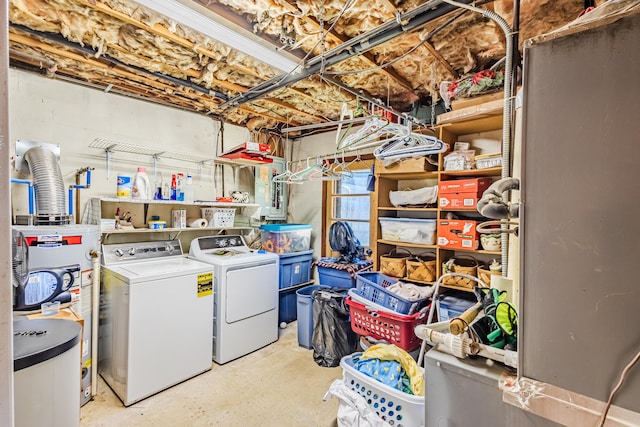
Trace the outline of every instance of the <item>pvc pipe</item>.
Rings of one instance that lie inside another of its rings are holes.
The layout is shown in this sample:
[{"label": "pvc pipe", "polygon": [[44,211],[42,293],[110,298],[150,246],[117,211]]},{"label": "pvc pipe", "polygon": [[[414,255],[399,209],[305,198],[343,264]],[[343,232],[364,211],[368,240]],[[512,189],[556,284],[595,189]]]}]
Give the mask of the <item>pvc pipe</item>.
[{"label": "pvc pipe", "polygon": [[91,395],[92,397],[97,395],[98,372],[98,338],[100,291],[100,274],[99,251],[91,251],[90,254],[92,257],[92,265],[93,269],[92,274],[92,326],[91,337],[92,341],[91,352],[91,380]]},{"label": "pvc pipe", "polygon": [[32,216],[34,215],[35,211],[34,207],[35,203],[34,198],[34,188],[31,182],[32,181],[21,179],[11,179],[10,181],[11,183],[24,184],[28,185],[28,193],[29,215]]},{"label": "pvc pipe", "polygon": [[73,214],[73,186],[70,186],[68,192],[68,212],[69,216],[72,216]]},{"label": "pvc pipe", "polygon": [[441,322],[429,326],[425,325],[420,325],[415,328],[416,336],[426,341],[437,344],[437,349],[462,359],[467,357],[467,355],[475,355],[503,363],[514,368],[518,369],[518,363],[517,352],[491,347],[484,344],[475,342],[465,335],[458,336],[441,331],[448,322]]}]

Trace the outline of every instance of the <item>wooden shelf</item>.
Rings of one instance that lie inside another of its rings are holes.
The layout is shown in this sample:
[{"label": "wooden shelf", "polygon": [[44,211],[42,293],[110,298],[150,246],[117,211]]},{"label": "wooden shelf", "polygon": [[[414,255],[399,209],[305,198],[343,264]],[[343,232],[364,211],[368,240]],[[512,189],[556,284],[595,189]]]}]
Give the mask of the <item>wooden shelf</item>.
[{"label": "wooden shelf", "polygon": [[[492,258],[501,258],[502,251],[490,251],[482,249],[464,249],[395,241],[382,238],[382,228],[378,221],[380,217],[390,216],[401,218],[441,220],[449,212],[457,212],[461,216],[472,218],[478,221],[487,220],[474,208],[432,207],[428,208],[408,207],[397,207],[392,205],[389,195],[392,191],[399,191],[408,187],[415,188],[430,185],[438,185],[444,181],[469,178],[499,178],[503,170],[501,166],[488,168],[457,171],[442,171],[444,157],[447,153],[438,155],[440,170],[434,171],[433,165],[424,158],[414,158],[386,167],[380,161],[376,161],[376,189],[371,200],[372,257],[375,269],[380,269],[380,256],[395,248],[405,248],[415,255],[422,250],[426,252],[435,252],[437,278],[442,274],[442,263],[452,256],[472,255],[485,262]],[[496,135],[503,125],[503,100],[502,98],[485,103],[474,105],[438,116],[438,125],[434,127],[438,134],[438,138],[452,146],[457,141],[470,141],[473,146],[475,139],[483,139],[476,148],[482,153],[499,153],[500,138]],[[440,285],[444,288],[468,292],[473,292],[470,288]],[[403,280],[429,285],[433,282],[413,281],[404,276]]]},{"label": "wooden shelf", "polygon": [[440,287],[450,289],[467,292],[473,293],[473,289],[471,288],[461,287],[449,285],[446,285],[441,283],[440,286]]},{"label": "wooden shelf", "polygon": [[422,208],[402,207],[380,207],[376,208],[379,210],[390,211],[412,212],[437,212],[439,208]]},{"label": "wooden shelf", "polygon": [[377,243],[392,245],[394,246],[411,247],[430,249],[436,249],[438,245],[430,245],[414,243],[404,242],[394,241],[381,239],[377,239]]},{"label": "wooden shelf", "polygon": [[406,281],[416,283],[430,285],[432,285],[436,282],[431,281],[427,282],[428,281],[422,281],[414,279],[411,279],[407,277],[404,277],[399,280]]},{"label": "wooden shelf", "polygon": [[501,129],[503,125],[503,119],[502,115],[504,103],[504,100],[500,99],[485,103],[464,108],[439,115],[437,124],[439,127],[446,128],[447,131],[458,135],[484,132]]},{"label": "wooden shelf", "polygon": [[483,177],[500,176],[502,171],[502,167],[495,167],[491,168],[481,169],[476,169],[457,171],[443,171],[439,172],[440,176],[453,177]]},{"label": "wooden shelf", "polygon": [[428,180],[430,179],[437,180],[439,175],[438,171],[410,171],[406,172],[382,173],[376,175],[378,178],[383,179],[406,180],[419,180]]},{"label": "wooden shelf", "polygon": [[464,252],[473,254],[474,253],[480,254],[501,255],[501,251],[491,251],[480,249],[475,249],[477,250],[471,249],[454,248],[446,247],[438,247],[438,249],[443,250],[445,250],[455,252]]}]

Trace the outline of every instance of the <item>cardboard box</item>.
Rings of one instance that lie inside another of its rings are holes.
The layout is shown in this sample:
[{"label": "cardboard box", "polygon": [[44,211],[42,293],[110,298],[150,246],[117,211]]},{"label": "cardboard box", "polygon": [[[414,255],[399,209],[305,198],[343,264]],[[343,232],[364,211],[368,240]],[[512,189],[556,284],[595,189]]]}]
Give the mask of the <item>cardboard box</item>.
[{"label": "cardboard box", "polygon": [[439,185],[439,207],[442,209],[475,209],[478,201],[482,196],[483,193],[493,182],[491,178],[475,178],[471,179],[441,181]]},{"label": "cardboard box", "polygon": [[456,248],[473,250],[477,250],[479,247],[479,234],[476,229],[476,225],[480,222],[472,220],[439,220],[438,233],[438,246],[442,248]]},{"label": "cardboard box", "polygon": [[409,158],[385,167],[382,161],[376,159],[375,166],[375,174],[386,174],[407,173],[433,171],[438,167],[435,165],[431,165],[424,156],[417,158]]},{"label": "cardboard box", "polygon": [[172,210],[172,228],[186,228],[186,209],[181,209],[179,210]]},{"label": "cardboard box", "polygon": [[81,328],[81,347],[84,342],[82,338],[84,335],[84,319],[77,313],[71,307],[62,309],[56,314],[43,316],[41,312],[25,316],[29,319],[49,319],[54,318],[71,320],[75,321],[80,324]]}]

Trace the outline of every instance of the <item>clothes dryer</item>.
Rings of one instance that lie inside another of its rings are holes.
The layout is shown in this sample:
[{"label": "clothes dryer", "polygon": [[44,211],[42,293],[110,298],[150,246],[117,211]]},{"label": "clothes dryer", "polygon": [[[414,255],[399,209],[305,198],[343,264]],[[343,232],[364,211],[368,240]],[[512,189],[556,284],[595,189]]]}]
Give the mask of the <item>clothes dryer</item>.
[{"label": "clothes dryer", "polygon": [[220,364],[226,363],[270,344],[278,339],[278,290],[279,258],[277,254],[253,251],[245,243],[241,236],[209,236],[195,239],[191,242],[189,257],[212,265],[214,273],[213,344],[213,360]]}]

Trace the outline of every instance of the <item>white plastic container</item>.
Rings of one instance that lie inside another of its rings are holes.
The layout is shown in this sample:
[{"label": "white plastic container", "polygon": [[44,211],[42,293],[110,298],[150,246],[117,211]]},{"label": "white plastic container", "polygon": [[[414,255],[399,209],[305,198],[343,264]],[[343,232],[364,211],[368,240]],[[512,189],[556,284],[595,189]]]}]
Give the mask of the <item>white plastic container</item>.
[{"label": "white plastic container", "polygon": [[132,188],[131,197],[135,199],[151,199],[151,188],[149,183],[149,179],[146,173],[146,169],[142,167],[138,167],[137,172],[134,178]]},{"label": "white plastic container", "polygon": [[184,188],[184,202],[187,203],[192,203],[194,202],[194,198],[193,179],[191,175],[192,174],[187,174],[186,181]]},{"label": "white plastic container", "polygon": [[424,244],[431,245],[435,244],[436,221],[429,219],[399,218],[388,218],[383,217],[379,218],[382,234],[382,239],[386,240],[411,243]]}]

